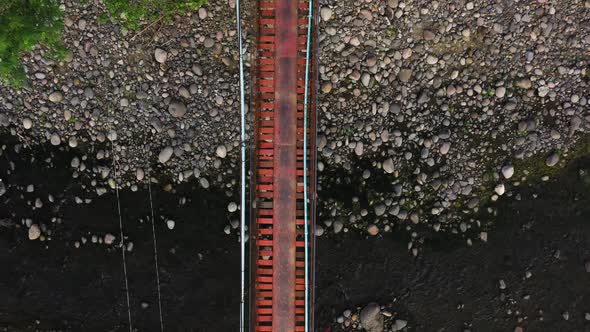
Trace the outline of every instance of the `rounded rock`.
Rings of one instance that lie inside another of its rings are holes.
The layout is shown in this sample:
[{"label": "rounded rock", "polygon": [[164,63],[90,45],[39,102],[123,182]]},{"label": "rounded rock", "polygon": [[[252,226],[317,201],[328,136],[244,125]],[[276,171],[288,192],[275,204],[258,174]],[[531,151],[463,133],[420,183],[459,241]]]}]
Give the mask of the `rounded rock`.
[{"label": "rounded rock", "polygon": [[501,170],[502,174],[504,177],[504,178],[508,179],[512,177],[514,173],[514,167],[511,165],[505,165],[507,166],[503,166]]},{"label": "rounded rock", "polygon": [[331,19],[333,13],[331,8],[327,7],[322,7],[320,11],[320,14],[322,21],[327,21]]},{"label": "rounded rock", "polygon": [[225,158],[227,155],[227,150],[225,146],[223,145],[221,145],[216,148],[216,155],[220,158]]},{"label": "rounded rock", "polygon": [[51,93],[48,98],[49,100],[50,101],[54,103],[58,103],[62,101],[63,99],[63,95],[61,92],[57,91]]},{"label": "rounded rock", "polygon": [[38,225],[36,224],[32,224],[29,229],[28,232],[28,236],[29,240],[34,240],[38,239],[41,235],[41,231]]},{"label": "rounded rock", "polygon": [[168,229],[173,230],[175,226],[175,221],[173,220],[168,220],[167,219],[166,224],[168,228]]},{"label": "rounded rock", "polygon": [[556,165],[559,161],[559,155],[558,157],[557,153],[552,153],[546,160],[546,165],[550,167],[552,167]]},{"label": "rounded rock", "polygon": [[23,127],[28,130],[32,128],[33,124],[32,120],[28,118],[24,118],[26,119],[23,119]]},{"label": "rounded rock", "polygon": [[173,148],[169,146],[167,146],[159,153],[158,158],[160,163],[166,163],[171,157],[173,153]]},{"label": "rounded rock", "polygon": [[107,233],[104,237],[103,242],[108,245],[114,244],[113,243],[116,238],[115,236],[109,233]]},{"label": "rounded rock", "polygon": [[392,158],[389,158],[383,162],[382,165],[383,169],[386,173],[390,173],[390,174],[394,172],[394,164]]},{"label": "rounded rock", "polygon": [[504,184],[498,184],[494,189],[495,192],[500,196],[502,196],[505,192],[505,188]]},{"label": "rounded rock", "polygon": [[51,135],[50,139],[50,143],[55,146],[57,146],[61,144],[61,139],[59,135],[55,133]]},{"label": "rounded rock", "polygon": [[168,53],[164,50],[159,48],[156,48],[154,54],[154,56],[157,62],[162,64],[166,62]]},{"label": "rounded rock", "polygon": [[378,234],[379,232],[379,227],[374,224],[372,224],[367,227],[367,231],[370,235],[374,236]]},{"label": "rounded rock", "polygon": [[381,314],[381,309],[378,303],[371,302],[362,309],[360,313],[360,321],[364,329],[369,332],[383,332],[383,317]]},{"label": "rounded rock", "polygon": [[185,104],[178,100],[174,100],[170,102],[168,109],[169,113],[174,117],[179,118],[183,117],[186,113],[187,112],[187,108]]},{"label": "rounded rock", "polygon": [[235,202],[231,202],[229,203],[227,208],[230,213],[232,213],[236,211],[237,211],[238,206],[237,205]]}]

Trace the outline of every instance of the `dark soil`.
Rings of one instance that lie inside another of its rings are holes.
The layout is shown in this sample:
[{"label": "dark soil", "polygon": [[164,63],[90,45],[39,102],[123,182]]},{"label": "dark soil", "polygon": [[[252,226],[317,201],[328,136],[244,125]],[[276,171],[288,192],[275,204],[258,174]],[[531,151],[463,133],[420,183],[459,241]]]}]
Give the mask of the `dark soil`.
[{"label": "dark soil", "polygon": [[[436,235],[428,240],[416,259],[407,250],[409,235],[400,230],[388,235],[370,238],[357,234],[322,237],[317,240],[316,323],[318,330],[340,330],[333,321],[343,310],[375,301],[388,306],[398,319],[408,320],[408,331],[513,331],[517,325],[528,331],[590,331],[590,326],[583,316],[590,308],[590,274],[585,269],[585,263],[590,257],[590,189],[580,178],[578,170],[590,168],[590,159],[575,161],[559,178],[534,190],[540,195],[535,199],[527,189],[522,192],[523,200],[506,199],[501,203],[496,228],[490,231],[488,243],[477,241],[469,248],[461,235]],[[9,192],[0,199],[0,219],[8,219],[20,226],[22,218],[31,218],[38,223],[46,223],[54,233],[50,242],[28,241],[25,227],[0,226],[0,331],[127,331],[127,314],[121,253],[116,247],[89,243],[76,250],[73,243],[90,234],[119,233],[115,197],[111,194],[96,198],[89,204],[77,204],[72,200],[76,194],[84,198],[78,180],[71,178],[68,153],[44,151],[32,162],[28,153],[5,153],[0,158],[0,178],[10,185]],[[173,232],[167,229],[164,221],[156,216],[165,327],[167,331],[236,331],[238,326],[239,290],[239,246],[235,231],[229,236],[222,233],[227,221],[225,193],[199,190],[186,184],[170,194],[154,187],[155,213],[177,221]],[[159,331],[158,310],[151,229],[147,191],[143,188],[137,192],[123,191],[121,196],[124,228],[135,248],[127,256],[133,323],[137,331]],[[37,197],[46,197],[47,192],[56,196],[56,203],[35,211],[27,203]],[[35,193],[27,193],[14,185],[26,186],[31,183],[36,185]],[[44,159],[55,152],[51,168]],[[9,174],[9,161],[16,163],[16,171]],[[508,285],[504,291],[499,288],[500,278]],[[51,223],[53,216],[62,218],[62,223]],[[181,197],[189,198],[185,205],[178,204]],[[531,278],[525,279],[525,271],[533,273]],[[147,309],[140,308],[143,301],[150,305]],[[561,316],[567,310],[569,321]]]}]

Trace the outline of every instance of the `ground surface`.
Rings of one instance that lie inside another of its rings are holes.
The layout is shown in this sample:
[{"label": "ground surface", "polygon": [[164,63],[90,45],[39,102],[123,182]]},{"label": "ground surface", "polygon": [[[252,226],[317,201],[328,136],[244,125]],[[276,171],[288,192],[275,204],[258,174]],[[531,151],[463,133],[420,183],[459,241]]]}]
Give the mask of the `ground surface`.
[{"label": "ground surface", "polygon": [[[466,235],[431,235],[419,256],[415,259],[406,247],[410,234],[402,230],[369,239],[356,233],[318,238],[317,277],[317,327],[323,331],[329,325],[335,332],[343,328],[336,321],[343,311],[376,300],[397,318],[407,321],[407,331],[460,331],[471,326],[473,331],[513,331],[516,326],[523,326],[526,331],[586,331],[590,326],[583,316],[590,308],[590,294],[585,263],[590,257],[590,191],[580,171],[590,168],[590,159],[573,163],[562,176],[543,185],[534,191],[540,195],[535,200],[527,190],[522,192],[522,200],[503,203],[499,207],[499,225],[489,236],[487,243],[479,242],[470,247],[465,244]],[[111,245],[87,243],[76,249],[74,243],[84,236],[118,234],[115,195],[107,194],[87,204],[76,204],[67,199],[56,209],[32,209],[17,190],[4,196],[0,208],[0,219],[5,220],[0,235],[0,327],[7,331],[124,331],[127,318],[120,250]],[[193,188],[187,184],[170,193],[154,189],[155,214],[177,221],[174,230],[168,230],[163,220],[156,216],[165,325],[169,331],[229,331],[237,329],[238,287],[238,246],[235,235],[223,235],[225,201],[223,194]],[[150,224],[137,222],[149,215],[147,191],[122,191],[123,222],[134,247],[127,255],[133,320],[140,332],[158,330],[156,289]],[[30,153],[4,153],[0,166],[3,174],[9,170],[9,159],[18,172],[4,177],[24,187],[32,180],[36,183],[35,195],[63,192],[63,197],[75,196],[78,189],[67,167],[69,157],[53,158],[54,167],[46,168],[47,151],[30,163]],[[48,224],[54,235],[46,242],[26,240],[26,229],[11,214],[45,220],[60,214],[61,223]],[[149,303],[149,308],[141,309],[141,302]],[[504,281],[507,288],[500,290],[500,280]],[[184,205],[178,204],[183,196],[188,200]]]},{"label": "ground surface", "polygon": [[[590,311],[587,284],[590,269],[588,160],[579,161],[559,175],[569,160],[589,155],[590,0],[500,2],[496,1],[321,0],[318,119],[318,259],[317,326],[337,330],[357,325],[355,313],[371,301],[379,301],[387,329],[393,324],[417,331],[518,331],[586,331],[585,311]],[[42,46],[22,56],[29,82],[22,90],[0,85],[0,325],[7,331],[124,331],[127,318],[120,250],[113,244],[92,243],[119,237],[114,187],[120,186],[125,231],[133,247],[128,256],[133,321],[140,331],[157,330],[157,311],[147,181],[153,183],[165,322],[169,330],[230,331],[237,327],[238,269],[237,210],[228,208],[237,201],[238,117],[234,0],[212,0],[200,10],[176,16],[170,24],[143,25],[141,32],[127,31],[108,16],[101,1],[64,1],[63,45],[69,50],[63,62],[49,60]],[[245,23],[246,59],[252,50],[252,26]],[[249,22],[250,8],[244,7],[244,22]],[[28,241],[30,233],[43,240]],[[175,220],[173,231],[166,226]]]},{"label": "ground surface", "polygon": [[[346,228],[365,230],[373,224],[382,233],[401,224],[418,230],[416,244],[422,239],[421,229],[434,228],[453,232],[462,222],[485,231],[488,225],[473,223],[465,215],[507,192],[529,172],[536,182],[554,167],[590,148],[586,139],[590,131],[589,98],[590,0],[536,1],[450,1],[396,0],[346,1],[320,0],[319,48],[318,153],[321,157],[319,179],[324,168],[339,168],[342,175],[369,180],[364,191],[371,195],[364,212],[332,206]],[[23,89],[12,89],[0,83],[0,132],[17,135],[23,143],[70,148],[81,158],[100,163],[118,159],[122,187],[136,185],[146,171],[165,175],[178,184],[198,177],[202,187],[224,188],[237,197],[235,177],[239,153],[239,103],[234,0],[211,0],[197,11],[176,15],[170,24],[145,24],[139,32],[126,30],[107,11],[100,0],[82,2],[64,0],[63,46],[69,51],[63,61],[51,61],[42,46],[23,56],[29,84]],[[115,180],[114,172],[92,167],[77,170],[87,179],[88,192],[105,192]],[[244,21],[246,65],[254,47],[250,2],[245,2]],[[385,190],[376,190],[369,181],[376,176],[392,185]],[[106,147],[114,140],[115,154]],[[363,161],[363,169],[357,169],[357,160]]]}]

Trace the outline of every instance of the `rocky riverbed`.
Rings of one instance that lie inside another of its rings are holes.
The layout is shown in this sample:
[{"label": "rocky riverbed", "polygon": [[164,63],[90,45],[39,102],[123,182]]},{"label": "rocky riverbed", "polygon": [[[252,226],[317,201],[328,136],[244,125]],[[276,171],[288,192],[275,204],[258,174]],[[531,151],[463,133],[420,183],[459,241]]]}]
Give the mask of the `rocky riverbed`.
[{"label": "rocky riverbed", "polygon": [[[568,190],[552,184],[570,162],[590,153],[590,0],[546,1],[332,1],[320,2],[318,169],[319,216],[316,237],[327,240],[385,241],[394,237],[406,259],[428,259],[430,244],[440,237],[483,252],[487,242],[502,234],[500,225],[507,215],[501,207]],[[36,245],[66,238],[67,251],[96,245],[113,255],[112,245],[117,243],[117,230],[94,220],[82,230],[73,232],[87,215],[71,216],[68,209],[81,209],[112,200],[116,186],[126,195],[144,195],[149,180],[156,192],[175,200],[158,211],[158,223],[174,235],[189,222],[189,214],[177,217],[171,210],[191,203],[190,190],[200,192],[191,201],[216,199],[215,225],[197,232],[207,235],[214,233],[235,244],[237,230],[239,115],[236,36],[234,16],[235,0],[212,0],[196,12],[176,16],[171,23],[147,25],[134,33],[111,21],[101,1],[64,1],[63,45],[69,50],[62,61],[49,60],[42,46],[22,57],[29,80],[22,90],[0,85],[0,158],[4,158],[0,175],[0,230],[10,229],[7,248]],[[346,300],[346,306],[329,303],[340,311],[322,315],[333,327],[356,328],[363,315],[360,309],[376,299],[386,327],[392,329],[398,320],[412,329],[430,317],[392,308],[391,298],[377,298],[375,290],[371,298],[361,297]],[[245,23],[245,59],[252,53],[251,26]],[[131,251],[142,242],[140,235],[131,240]],[[48,178],[41,168],[61,170]],[[243,19],[248,22],[250,8],[246,5]],[[136,215],[139,224],[149,219]],[[510,320],[511,328],[522,326]],[[541,210],[551,216],[554,210]]]},{"label": "rocky riverbed", "polygon": [[[567,160],[589,151],[586,134],[590,127],[588,110],[590,29],[588,1],[531,1],[514,3],[477,1],[452,3],[390,0],[386,1],[325,1],[321,3],[320,44],[319,165],[320,186],[333,187],[346,180],[358,184],[366,197],[355,197],[352,205],[325,196],[319,233],[347,231],[354,228],[374,234],[390,231],[399,224],[411,231],[424,227],[440,231],[463,232],[467,229],[487,230],[487,226],[470,216],[483,210],[493,214],[495,201],[511,195],[515,186],[546,179]],[[3,132],[17,136],[22,144],[55,146],[76,155],[72,161],[77,177],[87,183],[86,190],[100,195],[113,188],[116,181],[123,187],[137,188],[146,175],[163,176],[168,187],[197,178],[201,187],[223,188],[229,197],[235,197],[239,139],[235,31],[232,19],[234,1],[212,1],[195,13],[177,16],[172,23],[149,26],[139,32],[131,32],[111,22],[99,0],[82,4],[64,1],[65,25],[62,43],[70,50],[60,63],[45,58],[42,46],[24,57],[30,84],[20,91],[0,86],[0,123]],[[341,172],[338,180],[324,175],[331,169]],[[115,158],[119,167],[117,174],[106,165]],[[252,51],[251,40],[246,42],[246,58]],[[244,18],[247,23],[249,10],[246,6]]]}]

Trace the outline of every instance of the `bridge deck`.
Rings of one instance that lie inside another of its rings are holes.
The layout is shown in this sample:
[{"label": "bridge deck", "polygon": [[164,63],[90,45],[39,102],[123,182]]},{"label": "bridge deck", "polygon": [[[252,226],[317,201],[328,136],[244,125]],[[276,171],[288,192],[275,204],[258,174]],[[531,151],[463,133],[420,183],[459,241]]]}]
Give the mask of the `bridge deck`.
[{"label": "bridge deck", "polygon": [[[317,47],[317,19],[313,18],[308,111],[308,128],[304,128],[304,92],[308,5],[308,1],[278,0],[259,0],[257,11],[257,51],[253,60],[251,106],[254,117],[254,146],[252,182],[253,190],[253,212],[251,251],[252,267],[250,296],[251,300],[251,331],[303,331],[305,327],[304,241],[303,158],[308,158],[309,231],[310,275],[309,285],[310,331],[313,331],[313,267],[314,247],[316,150],[315,138],[316,128],[317,64],[315,59]],[[305,129],[308,134],[308,156],[303,155],[303,134]],[[314,10],[317,14],[317,3],[313,1]]]}]

